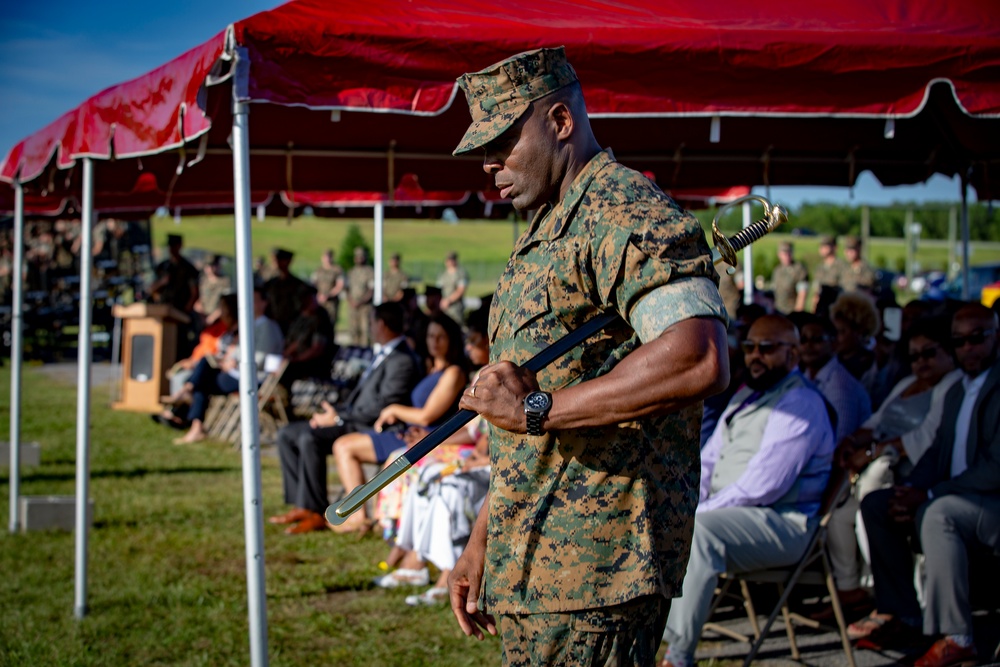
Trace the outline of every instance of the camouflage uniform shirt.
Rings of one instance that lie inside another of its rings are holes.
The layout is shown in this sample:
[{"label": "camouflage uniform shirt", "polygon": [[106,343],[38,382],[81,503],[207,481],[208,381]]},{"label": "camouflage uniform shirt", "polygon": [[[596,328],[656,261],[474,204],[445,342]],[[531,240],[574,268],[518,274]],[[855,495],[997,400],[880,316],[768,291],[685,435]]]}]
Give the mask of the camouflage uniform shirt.
[{"label": "camouflage uniform shirt", "polygon": [[837,287],[841,286],[842,276],[846,267],[843,261],[836,259],[830,265],[821,260],[814,270],[814,287],[817,292],[822,286]]},{"label": "camouflage uniform shirt", "polygon": [[808,283],[808,271],[802,263],[794,261],[789,265],[778,264],[772,271],[772,283],[775,299],[775,306],[779,312],[786,314],[794,312],[796,304],[798,287],[800,283]]},{"label": "camouflage uniform shirt", "polygon": [[853,291],[860,288],[873,289],[876,283],[876,275],[874,270],[867,262],[861,261],[856,264],[846,264],[841,275],[841,286],[846,291]]},{"label": "camouflage uniform shirt", "polygon": [[[688,557],[699,488],[700,403],[673,414],[610,426],[569,430],[534,437],[492,429],[490,447],[492,470],[483,604],[491,613],[508,614],[563,612],[616,605],[646,594],[679,595]],[[550,343],[603,312],[615,311],[626,318],[640,298],[666,283],[677,284],[666,325],[700,314],[725,320],[724,305],[710,283],[711,299],[684,287],[683,279],[699,276],[718,281],[701,226],[642,175],[615,162],[609,150],[596,155],[575,180],[560,203],[539,209],[528,231],[518,241],[501,281],[490,314],[491,361],[507,360],[520,365]],[[605,374],[641,343],[632,327],[620,320],[538,373],[540,388],[552,391]]]},{"label": "camouflage uniform shirt", "polygon": [[409,286],[409,279],[405,272],[401,270],[394,270],[390,269],[384,273],[382,286],[383,290],[383,300],[386,301],[400,300],[402,296],[402,291]]}]

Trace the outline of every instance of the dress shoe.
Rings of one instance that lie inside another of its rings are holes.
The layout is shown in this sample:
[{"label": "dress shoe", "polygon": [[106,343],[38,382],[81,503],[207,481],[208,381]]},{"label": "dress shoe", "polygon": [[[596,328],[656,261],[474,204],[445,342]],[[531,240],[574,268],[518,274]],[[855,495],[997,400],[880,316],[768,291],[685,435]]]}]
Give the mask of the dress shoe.
[{"label": "dress shoe", "polygon": [[268,519],[268,523],[282,525],[287,524],[296,523],[308,517],[312,512],[302,508],[294,508],[287,513],[280,515],[273,516]]},{"label": "dress shoe", "polygon": [[978,663],[977,652],[975,646],[962,647],[949,637],[944,637],[933,644],[928,651],[915,661],[914,667],[970,667]]},{"label": "dress shoe", "polygon": [[[847,591],[838,591],[838,599],[844,617],[849,621],[872,611],[874,607],[874,602],[870,595],[863,589],[859,588]],[[832,604],[810,615],[811,619],[823,623],[834,622],[835,616]]]},{"label": "dress shoe", "polygon": [[867,636],[858,640],[856,644],[857,649],[878,651],[891,650],[902,650],[911,649],[922,645],[926,645],[927,639],[922,633],[921,628],[908,625],[898,618],[893,618],[884,622],[881,626],[874,630]]},{"label": "dress shoe", "polygon": [[306,510],[309,514],[300,520],[297,524],[291,526],[284,531],[287,534],[299,534],[327,529],[327,523],[323,515]]}]

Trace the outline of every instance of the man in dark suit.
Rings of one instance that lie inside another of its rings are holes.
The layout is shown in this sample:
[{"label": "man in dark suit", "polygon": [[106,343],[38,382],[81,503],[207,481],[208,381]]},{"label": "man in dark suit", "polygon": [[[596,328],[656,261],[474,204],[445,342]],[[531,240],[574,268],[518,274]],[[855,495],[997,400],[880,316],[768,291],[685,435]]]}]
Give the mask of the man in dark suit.
[{"label": "man in dark suit", "polygon": [[375,356],[344,403],[335,407],[324,401],[323,410],[309,420],[290,424],[280,430],[277,439],[283,475],[285,502],[295,506],[290,512],[269,518],[269,522],[277,524],[291,524],[285,533],[294,534],[324,529],[326,525],[323,513],[329,504],[327,494],[327,460],[333,441],[344,434],[371,428],[385,406],[395,403],[409,404],[411,391],[423,374],[420,362],[405,341],[403,308],[398,302],[380,304],[374,309],[372,331],[378,346]]},{"label": "man in dark suit", "polygon": [[[956,312],[952,324],[952,340],[955,356],[965,375],[946,393],[943,418],[933,443],[902,486],[870,493],[860,505],[870,544],[875,591],[881,627],[858,643],[859,648],[879,649],[919,644],[941,636],[915,663],[916,667],[942,667],[976,660],[970,601],[969,556],[973,551],[1000,554],[1000,362],[998,358],[998,315],[978,304],[968,304]],[[922,615],[913,583],[912,556],[907,538],[917,537],[925,558],[925,610]]]}]

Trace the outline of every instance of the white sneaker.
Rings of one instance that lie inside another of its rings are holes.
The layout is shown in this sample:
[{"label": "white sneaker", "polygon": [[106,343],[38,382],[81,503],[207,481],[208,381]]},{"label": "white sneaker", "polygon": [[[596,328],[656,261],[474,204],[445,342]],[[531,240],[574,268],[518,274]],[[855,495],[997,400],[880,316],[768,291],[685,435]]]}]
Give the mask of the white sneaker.
[{"label": "white sneaker", "polygon": [[388,574],[375,578],[374,583],[377,587],[386,588],[396,588],[402,586],[425,586],[429,584],[429,571],[425,568],[419,570],[400,568]]},{"label": "white sneaker", "polygon": [[435,605],[446,600],[449,592],[447,588],[441,587],[432,587],[423,593],[418,595],[410,595],[405,598],[405,603],[410,606]]}]

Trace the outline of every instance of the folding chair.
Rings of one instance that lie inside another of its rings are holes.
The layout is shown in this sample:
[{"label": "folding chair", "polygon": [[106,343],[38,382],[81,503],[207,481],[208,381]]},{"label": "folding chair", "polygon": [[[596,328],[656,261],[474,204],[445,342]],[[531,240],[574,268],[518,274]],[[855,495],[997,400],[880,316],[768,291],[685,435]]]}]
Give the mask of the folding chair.
[{"label": "folding chair", "polygon": [[[268,373],[258,390],[258,416],[261,435],[262,440],[265,435],[274,438],[281,427],[290,423],[285,406],[285,395],[280,384],[281,378],[288,366],[288,361],[276,355],[269,355],[269,359],[265,361],[265,369]],[[234,444],[239,443],[239,438],[235,437]],[[271,360],[272,356],[277,358]]]},{"label": "folding chair", "polygon": [[[722,584],[711,608],[710,616],[724,597],[737,597],[729,591],[733,583],[739,582],[741,595],[753,632],[752,638],[715,623],[706,623],[703,628],[752,645],[744,661],[744,667],[749,666],[759,651],[779,613],[782,614],[793,659],[800,660],[800,652],[796,641],[794,627],[795,623],[816,629],[822,627],[820,623],[790,611],[787,602],[794,587],[799,584],[826,586],[830,597],[843,648],[849,667],[856,667],[852,647],[847,634],[847,628],[835,585],[827,547],[827,530],[832,513],[849,488],[850,481],[846,478],[836,482],[836,492],[827,497],[819,523],[800,561],[796,565],[744,573],[726,573],[721,576]],[[780,597],[763,626],[759,627],[756,612],[749,592],[748,583],[772,583],[777,585]]]},{"label": "folding chair", "polygon": [[[279,415],[278,419],[285,418],[282,425],[288,423],[287,415],[278,394],[279,384],[282,375],[288,367],[288,361],[279,355],[269,355],[264,364],[264,370],[268,372],[258,389],[258,417],[262,430],[268,424],[274,425],[275,419],[266,411],[273,406]],[[218,434],[219,439],[228,441],[237,449],[240,445],[241,439],[239,394],[230,394],[228,406],[228,418]]]}]

